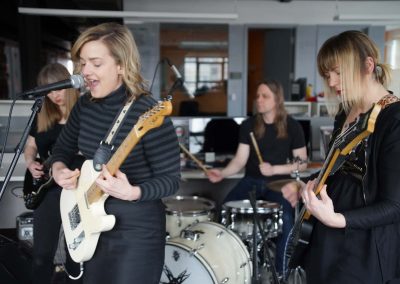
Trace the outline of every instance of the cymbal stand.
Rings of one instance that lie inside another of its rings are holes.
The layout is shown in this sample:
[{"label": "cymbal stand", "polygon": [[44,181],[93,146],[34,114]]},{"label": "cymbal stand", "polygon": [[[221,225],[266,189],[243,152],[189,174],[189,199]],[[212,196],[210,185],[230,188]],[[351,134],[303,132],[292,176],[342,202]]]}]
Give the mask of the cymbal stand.
[{"label": "cymbal stand", "polygon": [[249,192],[249,198],[253,211],[253,262],[252,260],[253,267],[252,284],[261,284],[260,274],[259,273],[257,259],[257,226],[261,236],[261,241],[266,255],[272,269],[273,281],[274,284],[279,284],[279,280],[277,275],[275,266],[272,260],[269,249],[269,243],[270,241],[266,238],[265,233],[263,229],[259,220],[257,210],[256,191],[254,190]]},{"label": "cymbal stand", "polygon": [[[296,183],[300,181],[300,172],[299,168],[301,164],[309,162],[306,160],[304,160],[299,157],[295,157],[293,160],[293,163],[296,163],[297,169],[292,172],[295,176]],[[300,206],[298,201],[295,207],[295,220],[297,220],[299,216]]]}]

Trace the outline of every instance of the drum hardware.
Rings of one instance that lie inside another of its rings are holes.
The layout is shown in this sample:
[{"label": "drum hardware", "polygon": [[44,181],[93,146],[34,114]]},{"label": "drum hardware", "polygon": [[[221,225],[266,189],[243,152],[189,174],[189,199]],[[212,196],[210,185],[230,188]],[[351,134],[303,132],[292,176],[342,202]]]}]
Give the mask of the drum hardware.
[{"label": "drum hardware", "polygon": [[256,195],[256,190],[254,190],[249,192],[249,197],[250,203],[253,209],[253,267],[252,284],[261,284],[261,278],[258,270],[257,255],[257,226],[261,237],[261,244],[264,248],[264,252],[267,256],[267,260],[269,263],[272,270],[273,282],[275,284],[279,284],[279,280],[277,274],[276,269],[269,251],[270,242],[267,238],[259,220],[258,215]]},{"label": "drum hardware", "polygon": [[[245,244],[252,243],[253,235],[253,213],[254,211],[249,200],[237,200],[235,201],[229,201],[224,204],[221,213],[221,224],[235,232],[242,240]],[[257,200],[257,212],[263,226],[264,233],[267,233],[269,238],[277,237],[282,230],[282,206],[277,203],[261,200]],[[261,234],[257,233],[258,242],[261,238]]]},{"label": "drum hardware", "polygon": [[190,252],[190,256],[193,256],[197,254],[197,252],[205,247],[205,244],[204,243],[200,244],[197,248],[193,248]]},{"label": "drum hardware", "polygon": [[[297,164],[297,169],[293,172],[295,175],[295,179],[297,183],[298,181],[299,183],[300,179],[299,164]],[[297,220],[299,215],[300,210],[300,206],[298,201],[295,206],[295,220]]]},{"label": "drum hardware", "polygon": [[190,230],[190,225],[188,228],[183,230],[180,235],[182,236],[180,237],[189,240],[196,241],[200,238],[200,234],[204,234],[204,232],[203,231],[193,230],[195,231]]}]

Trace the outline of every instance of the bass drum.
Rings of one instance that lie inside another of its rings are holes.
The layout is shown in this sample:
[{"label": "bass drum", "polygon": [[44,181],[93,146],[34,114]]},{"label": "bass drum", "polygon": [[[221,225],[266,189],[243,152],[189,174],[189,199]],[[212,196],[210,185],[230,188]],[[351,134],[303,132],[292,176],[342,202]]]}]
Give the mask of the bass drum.
[{"label": "bass drum", "polygon": [[182,232],[181,236],[176,238],[172,238],[167,241],[165,251],[165,260],[164,267],[160,283],[164,284],[169,283],[212,284],[228,283],[229,284],[240,284],[251,283],[251,275],[252,267],[248,251],[242,241],[233,232],[219,224],[211,222],[201,222],[190,226]]},{"label": "bass drum", "polygon": [[162,199],[166,207],[166,229],[168,237],[178,237],[183,229],[194,223],[206,221],[213,221],[214,218],[215,204],[214,202],[208,199],[196,196],[176,196],[172,197],[169,197]]}]

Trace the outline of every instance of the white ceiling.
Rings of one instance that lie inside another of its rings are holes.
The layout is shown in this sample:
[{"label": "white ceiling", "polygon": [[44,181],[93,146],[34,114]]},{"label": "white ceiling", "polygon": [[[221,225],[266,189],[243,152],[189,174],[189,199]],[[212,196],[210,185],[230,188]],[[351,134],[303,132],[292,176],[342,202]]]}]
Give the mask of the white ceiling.
[{"label": "white ceiling", "polygon": [[[46,14],[36,14],[41,15],[65,16],[70,19],[74,17],[89,18],[123,18],[129,24],[148,22],[191,23],[215,23],[246,24],[250,26],[286,26],[309,25],[371,25],[384,26],[388,29],[400,28],[400,0],[384,1],[360,0],[293,0],[289,2],[282,2],[278,0],[100,0],[112,7],[123,8],[123,11],[111,8],[110,10],[103,9],[93,4],[98,0],[72,0],[73,3],[86,3],[80,6],[66,10],[60,9],[61,5],[38,9]],[[334,20],[339,17],[354,17],[349,20]],[[53,0],[57,3],[64,0]]]},{"label": "white ceiling", "polygon": [[[227,22],[233,24],[268,25],[320,25],[357,24],[384,25],[390,27],[395,27],[400,26],[400,1],[396,0],[390,1],[373,1],[369,0],[365,1],[348,1],[294,0],[288,3],[284,3],[276,0],[184,0],[124,0],[123,6],[125,11],[161,12],[184,13],[200,13],[237,15],[237,19],[224,19],[220,20],[214,19],[196,19],[190,16],[186,19],[170,17],[162,20],[164,22]],[[335,21],[334,17],[338,15],[350,15],[355,17],[359,20]],[[142,18],[135,17],[130,20],[159,21],[161,19]]]}]

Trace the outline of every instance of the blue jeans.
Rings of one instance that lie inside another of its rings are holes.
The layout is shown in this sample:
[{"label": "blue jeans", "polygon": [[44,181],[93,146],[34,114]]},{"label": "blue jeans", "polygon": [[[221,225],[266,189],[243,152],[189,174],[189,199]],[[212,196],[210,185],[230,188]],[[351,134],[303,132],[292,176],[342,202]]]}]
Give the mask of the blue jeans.
[{"label": "blue jeans", "polygon": [[277,203],[282,205],[283,217],[282,234],[279,234],[275,241],[276,245],[275,268],[278,273],[282,273],[283,267],[283,259],[285,246],[288,235],[294,223],[294,210],[291,206],[289,202],[282,196],[282,194],[271,190],[266,187],[266,180],[246,176],[239,181],[239,182],[228,194],[224,201],[225,202],[236,200],[240,200],[249,199],[249,192],[255,189],[256,193],[257,200],[265,200]]}]

